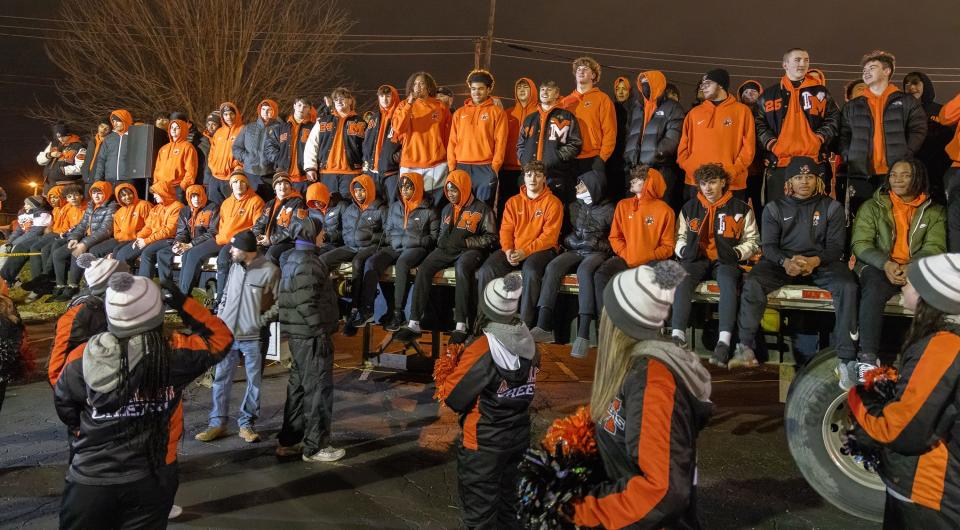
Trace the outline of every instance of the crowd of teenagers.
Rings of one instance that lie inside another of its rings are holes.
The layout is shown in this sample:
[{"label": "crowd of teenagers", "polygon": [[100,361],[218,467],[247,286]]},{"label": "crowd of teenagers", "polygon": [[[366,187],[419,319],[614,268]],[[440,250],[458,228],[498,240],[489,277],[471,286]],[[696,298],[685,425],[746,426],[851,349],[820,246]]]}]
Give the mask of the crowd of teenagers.
[{"label": "crowd of teenagers", "polygon": [[[377,88],[377,109],[361,117],[349,89],[338,88],[322,103],[299,97],[281,121],[277,102],[265,98],[245,125],[236,104],[225,102],[198,127],[181,112],[156,120],[169,140],[158,152],[149,189],[128,177],[131,113],[114,110],[86,145],[63,125],[38,157],[50,189],[25,200],[0,276],[13,286],[29,259],[31,276],[21,283],[31,296],[71,302],[60,320],[48,370],[59,414],[68,427],[72,455],[60,519],[65,528],[163,525],[177,489],[176,450],[183,431],[181,392],[189,381],[216,365],[209,425],[195,439],[210,443],[226,435],[232,372],[242,356],[248,379],[238,419],[239,437],[257,443],[264,331],[275,321],[288,338],[293,362],[276,455],[330,463],[346,454],[331,444],[333,343],[341,318],[330,273],[342,263],[353,264],[343,335],[372,324],[379,287],[389,309],[380,323],[402,341],[418,339],[430,315],[434,274],[450,267],[456,274],[451,344],[459,347],[456,368],[437,385],[444,403],[461,415],[458,466],[464,521],[469,528],[516,527],[516,469],[530,443],[529,407],[536,386],[537,344],[558,341],[557,297],[563,276],[575,272],[579,286],[577,331],[570,355],[586,357],[593,324],[600,339],[590,411],[607,478],[564,508],[572,524],[610,527],[699,527],[695,499],[696,437],[711,415],[709,374],[686,344],[695,286],[710,278],[719,282],[719,338],[709,362],[728,368],[756,366],[756,339],[769,293],[787,284],[811,283],[830,291],[836,310],[833,334],[839,385],[851,390],[878,364],[884,305],[900,291],[916,316],[907,338],[897,398],[888,403],[851,391],[851,406],[861,427],[891,454],[880,471],[888,486],[888,516],[954,527],[960,523],[960,484],[950,470],[960,456],[951,424],[960,345],[953,325],[960,306],[960,250],[960,135],[960,94],[941,108],[928,76],[912,71],[894,86],[894,56],[877,50],[862,57],[863,80],[849,83],[841,110],[803,48],[783,54],[784,77],[767,88],[749,79],[731,93],[729,73],[717,68],[703,74],[694,106],[685,112],[677,90],[659,70],[613,80],[613,99],[599,88],[601,65],[587,56],[572,62],[576,89],[562,97],[558,81],[521,78],[514,83],[512,108],[494,95],[494,75],[477,69],[466,76],[470,98],[452,112],[453,96],[425,71],[410,75],[403,98],[390,84]],[[210,312],[189,296],[209,259],[216,258],[216,295]],[[162,334],[164,305],[177,311],[189,333]],[[396,267],[392,288],[380,283],[389,266]]]}]

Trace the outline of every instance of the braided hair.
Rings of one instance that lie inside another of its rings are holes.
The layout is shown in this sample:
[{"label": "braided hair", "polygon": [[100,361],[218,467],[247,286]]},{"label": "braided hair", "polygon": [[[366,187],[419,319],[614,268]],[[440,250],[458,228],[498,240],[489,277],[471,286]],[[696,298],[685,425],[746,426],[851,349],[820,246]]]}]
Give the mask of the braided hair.
[{"label": "braided hair", "polygon": [[[170,400],[169,365],[170,354],[169,346],[162,332],[162,326],[137,336],[119,339],[121,351],[121,361],[119,373],[120,403],[134,403],[142,409],[141,414],[131,417],[130,421],[124,422],[124,437],[146,454],[151,471],[155,473],[165,462],[169,430],[168,414],[166,408]],[[128,353],[128,349],[131,340],[135,340],[137,345],[143,350],[143,355],[137,366],[139,376],[131,381]]]}]

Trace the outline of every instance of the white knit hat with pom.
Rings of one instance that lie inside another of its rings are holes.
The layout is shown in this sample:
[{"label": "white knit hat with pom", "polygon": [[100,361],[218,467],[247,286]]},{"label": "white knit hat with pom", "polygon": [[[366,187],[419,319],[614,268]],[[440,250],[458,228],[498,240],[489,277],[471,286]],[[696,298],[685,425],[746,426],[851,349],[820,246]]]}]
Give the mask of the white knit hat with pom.
[{"label": "white knit hat with pom", "polygon": [[154,282],[147,278],[135,276],[123,272],[113,274],[108,283],[105,300],[105,306],[109,331],[119,338],[133,336],[156,328],[162,325],[164,313],[161,291]]},{"label": "white knit hat with pom", "polygon": [[112,274],[116,272],[129,272],[129,268],[126,264],[110,258],[98,258],[90,253],[83,253],[76,259],[77,263],[80,268],[85,269],[84,274],[84,278],[91,293],[95,295],[103,295],[107,288],[107,283]]}]

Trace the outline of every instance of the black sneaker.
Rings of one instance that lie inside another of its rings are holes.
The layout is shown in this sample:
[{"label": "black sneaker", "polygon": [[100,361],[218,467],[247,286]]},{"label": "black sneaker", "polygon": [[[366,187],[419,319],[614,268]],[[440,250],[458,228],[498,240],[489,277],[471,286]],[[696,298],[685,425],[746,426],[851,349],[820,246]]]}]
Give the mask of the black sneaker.
[{"label": "black sneaker", "polygon": [[75,296],[79,293],[79,288],[70,286],[68,286],[63,289],[59,295],[51,299],[51,301],[56,301],[61,302],[70,301]]},{"label": "black sneaker", "polygon": [[721,367],[726,368],[730,359],[730,346],[724,343],[718,342],[709,360],[710,364]]},{"label": "black sneaker", "polygon": [[358,311],[352,314],[351,317],[350,325],[356,328],[360,328],[366,326],[374,321],[373,314],[372,312]]},{"label": "black sneaker", "polygon": [[418,339],[422,336],[422,331],[417,331],[413,329],[406,325],[401,325],[395,333],[393,338],[398,341],[406,343],[414,341]]},{"label": "black sneaker", "polygon": [[402,310],[395,310],[392,316],[384,325],[384,330],[391,332],[395,332],[399,330],[402,325],[406,322],[405,316]]},{"label": "black sneaker", "polygon": [[468,333],[466,331],[456,330],[456,329],[450,333],[449,344],[461,344],[465,343],[468,337]]},{"label": "black sneaker", "polygon": [[358,309],[353,309],[349,315],[344,319],[343,335],[349,337],[354,337],[357,333],[357,327],[353,324],[358,317]]}]

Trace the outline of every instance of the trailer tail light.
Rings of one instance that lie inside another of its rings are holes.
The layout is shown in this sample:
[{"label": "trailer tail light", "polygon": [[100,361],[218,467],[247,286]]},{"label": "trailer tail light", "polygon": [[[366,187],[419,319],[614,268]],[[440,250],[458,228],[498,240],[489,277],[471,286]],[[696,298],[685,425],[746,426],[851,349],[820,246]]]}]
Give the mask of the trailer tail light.
[{"label": "trailer tail light", "polygon": [[803,299],[814,300],[832,300],[832,297],[829,291],[821,290],[805,289],[801,291],[801,296]]},{"label": "trailer tail light", "polygon": [[711,283],[707,284],[707,291],[711,293],[719,294],[720,292],[719,284],[715,283]]}]

